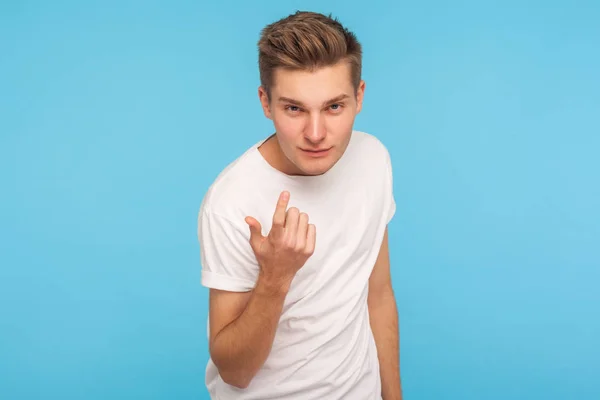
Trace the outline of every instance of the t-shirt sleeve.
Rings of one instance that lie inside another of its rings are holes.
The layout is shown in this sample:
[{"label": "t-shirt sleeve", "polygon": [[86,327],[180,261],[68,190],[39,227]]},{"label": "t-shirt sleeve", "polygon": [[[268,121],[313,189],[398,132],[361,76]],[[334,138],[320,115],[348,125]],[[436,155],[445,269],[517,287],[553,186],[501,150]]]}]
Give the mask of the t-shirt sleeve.
[{"label": "t-shirt sleeve", "polygon": [[199,212],[198,225],[198,237],[200,245],[201,264],[202,268],[201,275],[201,282],[204,287],[236,292],[245,292],[253,289],[259,272],[259,267],[249,242],[250,233],[248,228],[247,233],[243,228],[224,217],[215,214],[208,210],[203,210]]},{"label": "t-shirt sleeve", "polygon": [[386,223],[390,223],[396,211],[396,204],[394,196],[393,183],[393,169],[390,154],[386,149],[386,184],[385,191],[387,208],[387,212]]}]

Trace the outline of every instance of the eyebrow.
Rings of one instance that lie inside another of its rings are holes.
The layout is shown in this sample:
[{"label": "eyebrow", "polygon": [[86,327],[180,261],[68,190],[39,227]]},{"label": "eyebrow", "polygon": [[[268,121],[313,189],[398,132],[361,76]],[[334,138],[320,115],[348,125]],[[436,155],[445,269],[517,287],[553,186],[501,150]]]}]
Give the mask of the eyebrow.
[{"label": "eyebrow", "polygon": [[[323,101],[323,106],[330,104],[349,98],[350,96],[346,94],[342,94],[335,97],[324,102]],[[304,107],[304,104],[300,101],[285,97],[279,97],[278,100],[280,102],[284,102],[291,103],[295,105]]]}]

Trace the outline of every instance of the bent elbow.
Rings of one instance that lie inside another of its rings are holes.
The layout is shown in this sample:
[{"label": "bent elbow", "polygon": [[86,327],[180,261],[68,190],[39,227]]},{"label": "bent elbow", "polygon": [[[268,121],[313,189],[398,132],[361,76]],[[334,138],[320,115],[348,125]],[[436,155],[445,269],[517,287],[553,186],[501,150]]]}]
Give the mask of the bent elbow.
[{"label": "bent elbow", "polygon": [[221,374],[221,379],[227,384],[231,386],[233,386],[239,389],[246,389],[250,385],[251,379],[243,378],[245,377],[226,375],[228,374]]},{"label": "bent elbow", "polygon": [[230,359],[224,359],[218,356],[212,347],[211,356],[216,367],[221,380],[228,385],[241,389],[245,389],[249,387],[253,379],[257,372],[257,370],[249,368],[245,363],[236,362]]}]

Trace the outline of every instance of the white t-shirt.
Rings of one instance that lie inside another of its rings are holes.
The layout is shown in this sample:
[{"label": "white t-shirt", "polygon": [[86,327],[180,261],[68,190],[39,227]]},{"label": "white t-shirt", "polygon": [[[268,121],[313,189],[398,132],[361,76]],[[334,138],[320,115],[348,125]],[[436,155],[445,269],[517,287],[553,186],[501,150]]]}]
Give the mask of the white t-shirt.
[{"label": "white t-shirt", "polygon": [[295,207],[309,215],[309,222],[316,225],[316,246],[313,254],[295,276],[285,300],[271,352],[263,366],[245,390],[225,384],[210,359],[206,369],[206,384],[212,399],[227,400],[325,400],[345,399],[358,400],[381,400],[381,386],[377,351],[370,325],[367,303],[368,281],[379,251],[386,226],[396,211],[392,187],[392,166],[387,149],[375,136],[354,130],[350,142],[342,158],[325,174],[318,176],[289,176],[269,165],[258,150],[264,139],[257,143],[224,169],[208,190],[200,208],[198,227],[202,268],[201,281],[205,287],[237,292],[252,291],[260,269],[249,243],[250,232],[244,218],[251,215],[261,223],[264,237],[269,233],[276,204],[281,191],[286,190],[291,194],[288,207]]}]

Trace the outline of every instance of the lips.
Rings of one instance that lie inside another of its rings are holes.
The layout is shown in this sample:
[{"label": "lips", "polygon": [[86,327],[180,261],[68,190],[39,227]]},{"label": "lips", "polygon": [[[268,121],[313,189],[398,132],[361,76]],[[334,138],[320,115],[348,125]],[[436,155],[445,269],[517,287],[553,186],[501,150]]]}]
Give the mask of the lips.
[{"label": "lips", "polygon": [[327,149],[311,150],[301,149],[305,156],[313,158],[321,158],[325,157],[329,155],[332,148],[325,148]]}]

